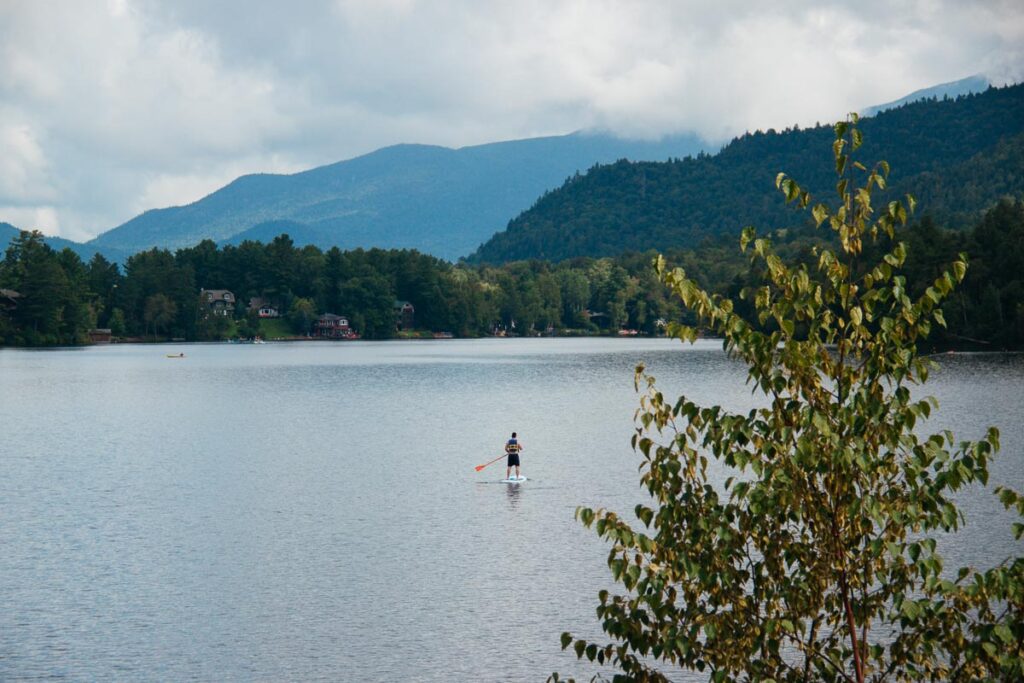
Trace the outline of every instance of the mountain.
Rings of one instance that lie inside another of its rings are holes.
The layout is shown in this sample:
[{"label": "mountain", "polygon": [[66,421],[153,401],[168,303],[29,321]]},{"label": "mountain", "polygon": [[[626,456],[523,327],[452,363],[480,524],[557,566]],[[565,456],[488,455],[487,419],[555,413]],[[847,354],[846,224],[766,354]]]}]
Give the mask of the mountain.
[{"label": "mountain", "polygon": [[[754,225],[763,230],[799,225],[808,218],[785,204],[773,183],[778,172],[785,171],[815,196],[829,200],[836,195],[831,126],[750,133],[732,141],[720,153],[660,163],[620,162],[591,169],[587,174],[569,179],[560,189],[547,194],[469,257],[473,262],[502,262],[531,258],[559,260],[582,256],[614,256],[626,251],[695,247],[704,239],[738,232],[743,226]],[[915,194],[920,210],[952,227],[965,226],[1004,195],[1024,197],[1024,86],[1017,85],[947,100],[921,100],[860,121],[865,143],[856,156],[864,162],[886,159],[891,165],[890,192]],[[885,193],[873,201],[880,206]]]},{"label": "mountain", "polygon": [[[88,262],[98,252],[103,254],[110,261],[122,261],[129,255],[116,248],[101,248],[57,237],[45,237],[43,241],[56,251],[60,251],[65,248],[69,248],[80,256],[82,260]],[[0,222],[0,258],[9,243],[20,234],[20,229],[6,222]]]},{"label": "mountain", "polygon": [[874,116],[884,111],[896,108],[914,102],[927,99],[937,99],[954,98],[965,95],[983,92],[989,88],[990,82],[987,77],[978,74],[963,79],[926,88],[915,91],[895,101],[870,107],[861,112],[861,116]]},{"label": "mountain", "polygon": [[290,175],[261,174],[244,176],[190,205],[148,211],[90,241],[91,246],[136,251],[156,246],[169,248],[186,247],[207,238],[222,243],[237,243],[246,239],[267,240],[285,228],[295,243],[321,246],[411,248],[451,260],[466,255],[534,202],[542,193],[561,184],[566,178],[597,163],[620,159],[661,160],[695,154],[708,146],[693,135],[678,135],[655,141],[625,140],[607,134],[580,132],[568,135],[502,142],[455,149],[436,146],[406,144],[384,148],[360,157]]}]

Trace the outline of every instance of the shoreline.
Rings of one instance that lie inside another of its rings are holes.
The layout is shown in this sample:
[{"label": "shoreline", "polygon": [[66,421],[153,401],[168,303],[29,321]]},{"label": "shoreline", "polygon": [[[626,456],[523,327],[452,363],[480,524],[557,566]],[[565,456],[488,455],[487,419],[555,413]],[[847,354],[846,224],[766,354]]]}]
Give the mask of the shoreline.
[{"label": "shoreline", "polygon": [[[488,335],[476,337],[441,337],[407,336],[382,339],[340,339],[296,337],[269,339],[258,342],[229,340],[206,341],[192,340],[186,341],[133,339],[129,340],[71,345],[35,346],[24,346],[0,345],[0,353],[6,350],[19,351],[82,350],[89,348],[133,346],[173,347],[194,346],[256,346],[266,344],[287,344],[307,342],[348,344],[357,343],[410,343],[491,340],[596,339],[607,340],[669,340],[676,339],[665,335],[560,334],[552,335],[532,335],[528,336]],[[1024,354],[1024,349],[983,349],[964,347],[937,347],[919,350],[918,357],[933,359],[950,356],[985,355],[1013,355]],[[706,336],[698,340],[720,342],[721,338]]]}]

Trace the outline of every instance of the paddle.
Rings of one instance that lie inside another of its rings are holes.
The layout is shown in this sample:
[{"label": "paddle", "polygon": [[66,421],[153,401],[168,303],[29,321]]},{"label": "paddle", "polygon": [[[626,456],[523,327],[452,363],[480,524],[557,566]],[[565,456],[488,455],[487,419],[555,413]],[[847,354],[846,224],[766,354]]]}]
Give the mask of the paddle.
[{"label": "paddle", "polygon": [[489,462],[475,467],[475,471],[480,471],[491,464],[507,456],[506,455],[502,455]]}]

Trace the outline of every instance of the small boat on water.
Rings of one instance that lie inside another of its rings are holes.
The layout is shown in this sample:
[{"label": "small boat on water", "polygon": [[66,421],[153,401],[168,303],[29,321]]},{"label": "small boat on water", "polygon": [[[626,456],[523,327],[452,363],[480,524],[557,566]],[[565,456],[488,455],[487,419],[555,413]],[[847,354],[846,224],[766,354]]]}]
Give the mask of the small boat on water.
[{"label": "small boat on water", "polygon": [[185,358],[185,354],[184,353],[181,353],[177,354],[166,354],[166,357],[172,359],[181,359]]}]

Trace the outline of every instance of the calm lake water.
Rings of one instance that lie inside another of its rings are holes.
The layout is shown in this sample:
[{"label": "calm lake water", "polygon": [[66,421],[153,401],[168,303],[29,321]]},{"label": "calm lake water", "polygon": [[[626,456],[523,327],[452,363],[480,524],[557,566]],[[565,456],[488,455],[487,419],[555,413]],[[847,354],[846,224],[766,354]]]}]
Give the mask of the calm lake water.
[{"label": "calm lake water", "polygon": [[[596,592],[610,585],[604,544],[572,520],[576,505],[604,506],[627,514],[643,498],[629,441],[636,398],[631,385],[634,364],[644,360],[666,390],[740,410],[751,406],[744,368],[726,358],[715,341],[689,347],[667,340],[582,339],[472,341],[96,347],[53,351],[0,350],[0,678],[508,681],[542,680],[551,672],[593,674],[558,646],[562,630],[597,638]],[[978,437],[989,423],[1002,429],[1003,450],[993,467],[993,481],[1024,489],[1024,355],[943,355],[927,389],[942,405],[930,431],[949,427],[962,438]],[[991,565],[1022,549],[1009,534],[1009,518],[990,494],[966,493],[961,499],[968,516],[968,531],[946,545],[947,564]],[[503,462],[477,473],[473,467],[498,456],[513,429],[522,441],[525,485],[502,485]]]}]

